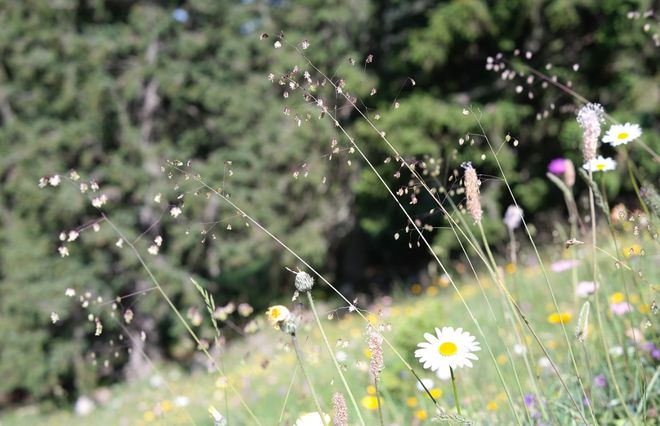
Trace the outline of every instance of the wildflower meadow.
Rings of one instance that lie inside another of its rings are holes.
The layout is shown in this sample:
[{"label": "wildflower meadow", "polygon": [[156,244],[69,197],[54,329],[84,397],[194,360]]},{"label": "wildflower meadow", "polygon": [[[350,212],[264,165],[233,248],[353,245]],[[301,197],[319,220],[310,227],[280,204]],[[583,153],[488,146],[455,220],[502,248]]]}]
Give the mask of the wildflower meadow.
[{"label": "wildflower meadow", "polygon": [[659,77],[660,18],[651,1],[385,1],[94,1],[62,0],[55,2],[0,2],[0,241],[0,425],[180,425],[405,426],[437,423],[455,425],[660,425],[660,343],[657,294],[660,283],[660,90]]}]

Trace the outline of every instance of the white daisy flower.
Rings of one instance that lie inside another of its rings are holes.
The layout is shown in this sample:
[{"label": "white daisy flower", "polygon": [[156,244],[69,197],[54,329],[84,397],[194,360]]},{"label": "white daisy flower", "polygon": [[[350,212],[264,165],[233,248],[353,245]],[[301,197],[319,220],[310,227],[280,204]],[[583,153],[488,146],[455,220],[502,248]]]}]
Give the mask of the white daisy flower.
[{"label": "white daisy flower", "polygon": [[418,382],[417,385],[417,389],[421,392],[425,392],[424,386],[427,389],[432,389],[434,386],[434,382],[433,380],[428,378],[423,378],[425,379],[421,379],[422,384]]},{"label": "white daisy flower", "polygon": [[605,158],[601,156],[597,156],[599,157],[593,159],[586,163],[582,166],[585,170],[595,172],[604,172],[608,171],[615,170],[617,165],[617,162],[611,158]]},{"label": "white daisy flower", "polygon": [[323,417],[317,412],[312,412],[301,415],[295,422],[294,426],[324,426],[329,425],[331,421],[331,417],[326,413],[322,413]]},{"label": "white daisy flower", "polygon": [[475,339],[475,337],[466,332],[461,328],[455,329],[452,327],[444,327],[441,329],[435,328],[436,335],[425,333],[424,336],[427,341],[418,344],[418,348],[415,352],[415,357],[419,358],[425,369],[429,368],[433,371],[455,369],[461,367],[473,367],[471,360],[478,360],[478,358],[473,352],[481,350],[480,345]]},{"label": "white daisy flower", "polygon": [[444,381],[447,381],[451,379],[451,372],[448,366],[444,368],[440,368],[436,371],[436,375],[440,380]]},{"label": "white daisy flower", "polygon": [[639,125],[626,122],[624,125],[616,124],[611,126],[602,139],[604,143],[608,143],[615,146],[626,144],[640,137],[642,133],[642,131]]}]

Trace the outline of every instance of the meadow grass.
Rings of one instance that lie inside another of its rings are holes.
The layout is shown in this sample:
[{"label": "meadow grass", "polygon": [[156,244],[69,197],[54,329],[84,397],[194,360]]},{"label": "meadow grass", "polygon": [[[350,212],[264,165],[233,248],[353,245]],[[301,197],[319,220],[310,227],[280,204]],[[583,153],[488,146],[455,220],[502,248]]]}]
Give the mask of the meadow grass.
[{"label": "meadow grass", "polygon": [[[2,425],[37,424],[65,425],[117,424],[208,424],[207,405],[224,408],[226,383],[217,373],[200,371],[189,374],[162,364],[157,372],[141,382],[112,386],[110,400],[90,417],[79,418],[70,412],[38,413],[36,408],[23,408],[3,417]],[[282,412],[283,424],[292,424],[299,414],[315,410],[315,405],[298,370],[295,352],[286,335],[267,327],[255,334],[230,344],[223,363],[233,366],[227,374],[256,416],[265,424],[276,424]],[[464,263],[456,263],[454,267],[463,297],[473,306],[473,312],[491,340],[491,347],[511,389],[518,387],[512,373],[516,371],[529,403],[529,417],[541,417],[541,402],[533,398],[532,383],[525,378],[526,356],[533,360],[533,374],[543,389],[544,407],[550,414],[550,424],[569,424],[577,420],[567,399],[539,349],[529,345],[529,352],[492,320],[492,313],[483,300],[484,295],[495,299],[500,292],[487,273],[478,275],[483,292]],[[412,353],[420,337],[420,330],[428,330],[439,324],[461,324],[470,321],[444,276],[437,275],[428,284],[414,283],[403,286],[391,296],[375,300],[364,313],[412,364],[416,363]],[[366,424],[378,424],[378,411],[368,401],[375,391],[369,375],[368,343],[365,339],[365,323],[353,312],[323,301],[317,308],[326,333],[350,387],[359,401]],[[648,352],[632,344],[626,333],[631,324],[630,317],[614,315],[611,311],[603,315],[611,347],[614,370],[626,396],[640,404],[634,414],[641,420],[644,411],[654,410],[659,401],[657,371]],[[560,327],[551,317],[557,311],[547,297],[543,275],[533,256],[525,255],[518,267],[506,265],[505,280],[563,373],[570,371],[570,362]],[[393,353],[385,348],[381,383],[382,412],[386,424],[422,424],[436,414],[433,404]],[[461,370],[458,379],[463,415],[478,424],[510,424],[515,422],[493,366],[482,358],[472,369]],[[615,424],[624,415],[609,378],[604,385],[598,376],[607,375],[607,366],[594,325],[589,323],[583,344],[585,356],[579,356],[580,369],[600,424]],[[332,362],[321,342],[321,334],[310,311],[303,311],[297,334],[309,377],[327,411],[333,394],[345,391],[331,366]],[[660,274],[653,262],[647,262],[627,234],[621,234],[622,250],[637,252],[631,256],[622,254],[626,267],[618,266],[610,259],[601,261],[599,268],[604,277],[599,290],[608,301],[621,302],[622,280],[639,281],[640,274],[649,282],[658,283]],[[550,272],[562,311],[572,314],[563,319],[570,330],[576,327],[582,298],[576,304],[570,269],[562,272]],[[450,411],[454,404],[451,382],[424,371],[420,378],[433,380],[430,390],[441,407]],[[250,424],[251,420],[236,397],[230,394],[228,415],[232,424]],[[626,297],[638,315],[646,318],[651,309],[635,289]],[[586,247],[565,248],[559,245],[546,253],[548,262],[570,259],[569,250],[589,251]],[[583,262],[576,268],[580,280],[590,278],[590,264]],[[509,313],[506,307],[494,305],[495,314],[505,319]],[[350,403],[348,409],[353,425],[357,418]],[[183,396],[187,402],[185,406],[176,406]],[[651,327],[640,331],[650,337]],[[577,383],[566,374],[572,388]],[[602,249],[613,255],[613,246]]]},{"label": "meadow grass", "polygon": [[[569,212],[570,232],[540,246],[522,215],[517,226],[509,226],[510,250],[493,249],[482,224],[479,172],[469,163],[463,164],[463,179],[453,179],[450,189],[427,178],[413,161],[406,158],[339,84],[315,67],[298,46],[292,46],[331,91],[343,99],[378,136],[389,156],[411,175],[409,185],[431,200],[462,248],[461,260],[441,258],[420,220],[406,205],[415,204],[390,186],[362,145],[352,137],[320,95],[319,86],[308,75],[300,83],[298,71],[282,74],[279,85],[301,90],[305,103],[302,108],[330,121],[387,192],[408,223],[405,232],[429,253],[436,272],[429,273],[426,282],[410,283],[392,295],[372,301],[352,301],[287,245],[285,238],[270,231],[221,190],[215,188],[181,161],[168,161],[167,171],[195,189],[187,191],[175,184],[181,199],[202,192],[224,203],[248,224],[266,235],[309,271],[309,284],[299,285],[300,270],[290,290],[266,314],[274,327],[267,326],[260,315],[261,331],[223,347],[213,297],[193,279],[215,329],[214,342],[205,341],[168,295],[142,253],[103,212],[98,223],[107,223],[135,256],[161,296],[206,359],[210,371],[188,375],[160,374],[162,381],[114,387],[112,400],[96,412],[92,421],[113,423],[123,415],[128,423],[208,423],[207,406],[212,405],[231,424],[292,424],[305,412],[332,413],[330,402],[338,392],[346,398],[350,424],[417,424],[431,420],[461,424],[644,424],[657,418],[659,358],[655,296],[659,276],[655,219],[640,197],[646,215],[634,210],[612,218],[607,198],[592,170],[582,174],[589,192],[589,205],[580,218],[589,220],[591,234],[578,232],[577,204],[572,191],[573,182],[554,181],[564,193]],[[479,343],[466,352],[476,351],[480,359],[466,369],[452,365],[438,377],[420,365],[415,349],[433,329],[447,326],[471,332]],[[498,157],[499,149],[481,124],[481,112],[465,107],[464,114],[479,131],[469,135],[493,159],[514,206],[520,208]],[[599,105],[589,104],[582,109],[595,117],[583,120],[585,163],[595,160],[600,132]],[[76,419],[64,412],[35,418],[35,422],[75,424]],[[465,208],[447,193],[464,186],[467,200]],[[338,296],[318,303],[319,286],[326,287]],[[28,419],[25,409],[4,419],[9,425]],[[160,235],[147,251],[156,256],[162,241]],[[94,197],[91,204],[100,209],[107,200]],[[639,198],[636,177],[631,170],[630,177]]]}]

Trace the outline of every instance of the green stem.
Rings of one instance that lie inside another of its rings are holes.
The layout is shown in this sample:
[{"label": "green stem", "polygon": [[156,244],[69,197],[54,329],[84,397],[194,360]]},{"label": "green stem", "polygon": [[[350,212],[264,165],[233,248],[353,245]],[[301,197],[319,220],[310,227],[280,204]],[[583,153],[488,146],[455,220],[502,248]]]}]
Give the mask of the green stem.
[{"label": "green stem", "polygon": [[384,426],[383,413],[382,415],[381,400],[378,385],[378,378],[374,378],[374,385],[376,393],[377,406],[380,423],[381,426]]},{"label": "green stem", "polygon": [[326,347],[336,369],[341,379],[343,385],[355,410],[360,423],[364,426],[365,423],[361,415],[359,407],[357,403],[339,364],[330,345],[316,309],[311,292],[306,292],[309,305],[321,334]]},{"label": "green stem", "polygon": [[452,386],[455,403],[458,415],[461,415],[461,411],[459,399],[457,389],[454,372],[452,367],[449,367],[451,376]]},{"label": "green stem", "polygon": [[302,375],[309,389],[315,404],[321,420],[324,418],[324,413],[321,408],[319,400],[314,389],[314,387],[307,374],[304,367],[302,354],[295,334],[291,335],[292,341]]},{"label": "green stem", "polygon": [[[597,286],[594,293],[595,308],[596,312],[596,324],[600,335],[607,366],[612,378],[612,382],[614,386],[615,392],[620,400],[626,413],[633,425],[636,424],[635,418],[628,408],[625,398],[623,396],[615,374],[609,351],[608,345],[602,323],[600,311],[599,290]],[[596,249],[597,244],[596,221],[595,205],[593,185],[593,173],[590,169],[589,174],[589,199],[591,219],[593,255],[593,281],[598,282],[597,250]]]},{"label": "green stem", "polygon": [[297,364],[293,372],[289,386],[286,393],[284,402],[281,411],[278,423],[278,425],[281,425],[284,417],[286,407],[295,379],[295,378],[298,368]]},{"label": "green stem", "polygon": [[218,364],[208,351],[207,349],[202,346],[200,340],[169,297],[160,284],[133,243],[125,237],[119,229],[108,217],[105,213],[101,213],[103,218],[113,229],[116,233],[131,249],[141,265],[148,275],[163,298],[182,324],[189,334],[201,349],[202,353],[211,361],[216,370],[222,377],[227,379],[227,384],[237,397],[242,405],[251,417],[255,424],[261,425],[261,423],[252,411],[234,385],[220,368]]}]

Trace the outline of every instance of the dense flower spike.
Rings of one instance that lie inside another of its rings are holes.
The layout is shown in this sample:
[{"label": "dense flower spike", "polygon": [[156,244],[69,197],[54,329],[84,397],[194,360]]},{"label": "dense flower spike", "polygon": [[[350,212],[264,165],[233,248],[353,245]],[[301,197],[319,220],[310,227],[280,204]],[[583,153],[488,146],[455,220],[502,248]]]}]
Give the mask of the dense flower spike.
[{"label": "dense flower spike", "polygon": [[456,368],[473,366],[471,360],[479,360],[474,352],[481,350],[480,344],[476,340],[470,333],[464,332],[462,328],[455,329],[452,327],[443,327],[443,329],[435,328],[436,335],[428,333],[424,334],[426,341],[418,344],[418,348],[415,352],[415,357],[418,357],[424,368],[434,371],[442,370],[447,371],[451,368],[455,370]]},{"label": "dense flower spike", "polygon": [[633,141],[641,136],[642,131],[639,125],[626,122],[626,123],[622,125],[618,124],[612,125],[605,134],[602,140],[604,143],[608,143],[614,146],[623,145]]},{"label": "dense flower spike", "polygon": [[370,364],[369,368],[371,373],[375,379],[379,379],[380,373],[384,368],[383,353],[382,347],[383,339],[375,330],[371,329],[369,331],[369,339],[368,344],[371,355],[370,360]]},{"label": "dense flower spike", "polygon": [[463,164],[464,170],[464,183],[467,201],[466,202],[468,211],[474,220],[476,222],[480,222],[482,217],[482,211],[480,199],[480,193],[479,189],[480,183],[475,170],[469,162]]},{"label": "dense flower spike", "polygon": [[348,411],[345,399],[341,393],[338,392],[333,395],[332,399],[332,403],[334,411],[333,426],[349,426],[348,417]]},{"label": "dense flower spike", "polygon": [[577,120],[583,131],[583,153],[584,161],[588,162],[594,159],[596,156],[598,145],[598,141],[601,131],[601,125],[603,121],[604,109],[600,104],[594,103],[589,103],[583,107],[578,111]]}]

